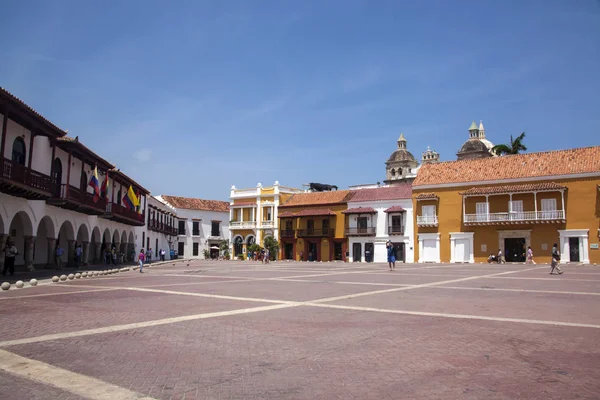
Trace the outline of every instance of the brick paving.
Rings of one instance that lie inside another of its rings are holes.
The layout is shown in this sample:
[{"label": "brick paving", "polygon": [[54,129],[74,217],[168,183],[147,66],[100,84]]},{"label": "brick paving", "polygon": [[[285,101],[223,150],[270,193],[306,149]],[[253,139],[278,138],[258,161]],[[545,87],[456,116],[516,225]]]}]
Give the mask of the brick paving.
[{"label": "brick paving", "polygon": [[[598,399],[600,390],[600,267],[567,267],[563,276],[549,276],[547,266],[503,265],[400,265],[395,272],[388,272],[385,264],[303,263],[256,263],[195,261],[151,267],[146,275],[132,272],[0,293],[0,349],[105,382],[157,399],[463,399]],[[0,370],[2,399],[80,399],[68,390],[69,381],[50,386]],[[159,320],[160,324],[118,328],[123,324]],[[17,344],[4,341],[34,337],[30,342]],[[84,335],[77,331],[100,328]],[[36,338],[47,334],[59,334],[52,338]],[[116,290],[93,291],[106,286]],[[326,298],[320,305],[309,302]],[[176,319],[193,315],[189,320]],[[392,313],[385,310],[414,313]]]}]

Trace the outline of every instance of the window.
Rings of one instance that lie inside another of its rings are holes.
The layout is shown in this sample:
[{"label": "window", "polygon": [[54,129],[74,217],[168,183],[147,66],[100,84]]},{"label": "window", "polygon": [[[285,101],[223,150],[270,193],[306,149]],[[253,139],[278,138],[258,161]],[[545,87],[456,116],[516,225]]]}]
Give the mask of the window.
[{"label": "window", "polygon": [[87,175],[86,173],[82,171],[80,182],[80,187],[81,191],[86,191],[87,189],[88,184]]},{"label": "window", "polygon": [[559,212],[557,209],[557,203],[556,199],[553,198],[549,199],[541,199],[541,208],[542,210],[540,218],[544,219],[550,219],[559,218]]},{"label": "window", "polygon": [[367,217],[357,217],[357,227],[358,233],[365,233],[367,229]]},{"label": "window", "polygon": [[238,236],[237,236],[234,241],[234,254],[236,257],[243,254],[243,241],[242,237]]},{"label": "window", "polygon": [[307,220],[307,230],[309,234],[312,233],[314,233],[314,220]]},{"label": "window", "polygon": [[178,242],[178,255],[179,257],[183,257],[184,255],[185,243],[183,242]]},{"label": "window", "polygon": [[211,236],[216,236],[216,237],[220,236],[220,221],[212,221],[211,226]]},{"label": "window", "polygon": [[184,235],[186,234],[186,230],[185,227],[186,221],[184,220],[179,220],[178,223],[178,230],[179,235]]},{"label": "window", "polygon": [[487,220],[488,208],[488,203],[486,202],[479,202],[477,203],[476,204],[476,220],[479,221],[485,221]]},{"label": "window", "polygon": [[517,201],[512,201],[510,205],[511,206],[510,210],[512,211],[510,212],[523,212],[523,201],[521,200],[515,200]]},{"label": "window", "polygon": [[390,174],[391,172],[391,176],[395,176],[396,171],[394,170],[396,169],[391,169]]},{"label": "window", "polygon": [[14,140],[12,150],[12,161],[23,166],[25,166],[25,154],[26,149],[24,140],[20,137],[18,137]]},{"label": "window", "polygon": [[322,220],[322,230],[323,234],[327,234],[329,231],[330,223],[329,219],[326,219]]},{"label": "window", "polygon": [[392,232],[395,233],[402,233],[403,231],[403,226],[402,215],[392,215]]},{"label": "window", "polygon": [[293,221],[289,220],[286,220],[285,225],[285,230],[289,231],[293,230]]},{"label": "window", "polygon": [[199,243],[195,242],[193,244],[193,256],[198,256],[199,254]]},{"label": "window", "polygon": [[199,221],[193,221],[193,230],[192,235],[195,236],[199,236],[200,234],[200,232]]},{"label": "window", "polygon": [[427,206],[422,206],[422,217],[423,223],[436,223],[436,206],[434,205],[425,205]]}]

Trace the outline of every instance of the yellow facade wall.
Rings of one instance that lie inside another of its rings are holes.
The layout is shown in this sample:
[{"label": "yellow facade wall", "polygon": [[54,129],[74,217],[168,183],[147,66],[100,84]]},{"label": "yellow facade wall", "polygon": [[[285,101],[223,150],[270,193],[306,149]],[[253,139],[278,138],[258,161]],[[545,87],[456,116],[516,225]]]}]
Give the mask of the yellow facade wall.
[{"label": "yellow facade wall", "polygon": [[[551,181],[567,187],[564,195],[565,205],[566,223],[544,223],[538,222],[515,224],[479,226],[464,226],[462,222],[463,207],[461,193],[476,186],[467,185],[461,187],[426,189],[413,188],[413,206],[415,210],[414,228],[416,233],[415,241],[417,241],[419,233],[440,233],[440,258],[442,262],[450,262],[450,232],[474,232],[474,254],[475,262],[486,262],[489,255],[498,253],[499,231],[531,230],[531,246],[537,262],[549,262],[549,254],[553,243],[559,243],[559,230],[588,229],[588,250],[590,263],[600,264],[600,250],[594,247],[599,246],[600,212],[600,178],[574,178]],[[422,215],[422,205],[436,205],[439,227],[417,227],[417,216]],[[509,195],[489,195],[489,213],[508,212]],[[512,200],[523,200],[523,211],[535,211],[534,193],[519,193],[512,196]],[[560,192],[537,192],[537,210],[541,212],[541,200],[547,198],[555,198],[558,210],[562,209]],[[485,196],[469,197],[465,199],[465,214],[476,214],[476,202],[485,202]],[[416,197],[421,193],[434,193],[439,197],[439,201],[417,201]],[[529,181],[520,183],[532,184],[543,183],[549,181]],[[419,258],[419,248],[415,245],[415,259]],[[483,184],[478,186],[497,186]],[[481,249],[484,244],[486,249]]]}]

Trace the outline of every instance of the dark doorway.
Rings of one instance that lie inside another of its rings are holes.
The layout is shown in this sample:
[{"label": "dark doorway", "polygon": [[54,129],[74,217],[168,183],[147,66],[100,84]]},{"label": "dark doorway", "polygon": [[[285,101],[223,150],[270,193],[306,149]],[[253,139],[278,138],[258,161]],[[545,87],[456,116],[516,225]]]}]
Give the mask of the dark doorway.
[{"label": "dark doorway", "polygon": [[405,262],[405,243],[394,243],[395,257],[396,261],[399,262]]},{"label": "dark doorway", "polygon": [[569,248],[570,262],[579,262],[580,260],[579,245],[579,238],[577,237],[570,237],[569,240]]},{"label": "dark doorway", "polygon": [[506,238],[504,243],[505,247],[505,258],[506,262],[525,262],[525,238]]},{"label": "dark doorway", "polygon": [[54,186],[54,193],[55,197],[60,197],[61,192],[62,176],[62,165],[61,161],[58,157],[53,161],[52,182]]},{"label": "dark doorway", "polygon": [[334,242],[334,260],[339,260],[339,261],[343,260],[343,253],[342,248],[343,246],[341,242]]},{"label": "dark doorway", "polygon": [[294,247],[293,243],[285,243],[284,246],[284,257],[289,260],[294,259],[293,251],[293,247]]},{"label": "dark doorway", "polygon": [[236,257],[243,254],[243,241],[242,237],[238,236],[237,236],[234,241],[234,256],[236,256]]},{"label": "dark doorway", "polygon": [[183,242],[178,242],[178,257],[183,257],[184,255],[184,249],[185,243]]},{"label": "dark doorway", "polygon": [[23,166],[25,166],[25,157],[26,159],[25,153],[26,149],[24,140],[20,137],[18,137],[14,140],[13,144],[12,153],[12,161]]},{"label": "dark doorway", "polygon": [[314,234],[314,220],[307,220],[307,233],[310,235]]},{"label": "dark doorway", "polygon": [[362,248],[361,243],[353,243],[352,249],[353,251],[353,261],[356,262],[361,262],[362,260]]},{"label": "dark doorway", "polygon": [[365,243],[365,261],[368,262],[372,262],[374,258],[374,244],[372,243]]},{"label": "dark doorway", "polygon": [[311,242],[309,242],[308,245],[308,261],[314,261],[318,260],[317,243]]}]

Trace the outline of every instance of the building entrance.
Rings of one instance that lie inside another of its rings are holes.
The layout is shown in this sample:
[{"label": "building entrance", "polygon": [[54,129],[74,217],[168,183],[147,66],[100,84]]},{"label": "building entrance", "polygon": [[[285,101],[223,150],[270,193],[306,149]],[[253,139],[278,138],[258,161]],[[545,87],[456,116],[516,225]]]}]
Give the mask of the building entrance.
[{"label": "building entrance", "polygon": [[570,262],[580,262],[579,243],[579,238],[577,237],[569,237],[569,252]]},{"label": "building entrance", "polygon": [[505,238],[504,243],[504,254],[506,262],[525,262],[525,255],[526,251],[525,246],[526,241],[525,238]]},{"label": "building entrance", "polygon": [[353,262],[361,262],[362,260],[362,254],[361,243],[353,243],[352,249],[353,251],[352,258],[353,256]]},{"label": "building entrance", "polygon": [[405,243],[393,243],[395,252],[395,258],[397,262],[405,262]]},{"label": "building entrance", "polygon": [[289,260],[294,259],[293,252],[293,243],[285,243],[284,252],[284,258]]},{"label": "building entrance", "polygon": [[317,248],[317,244],[312,242],[309,242],[308,245],[308,261],[314,261],[318,260]]}]

